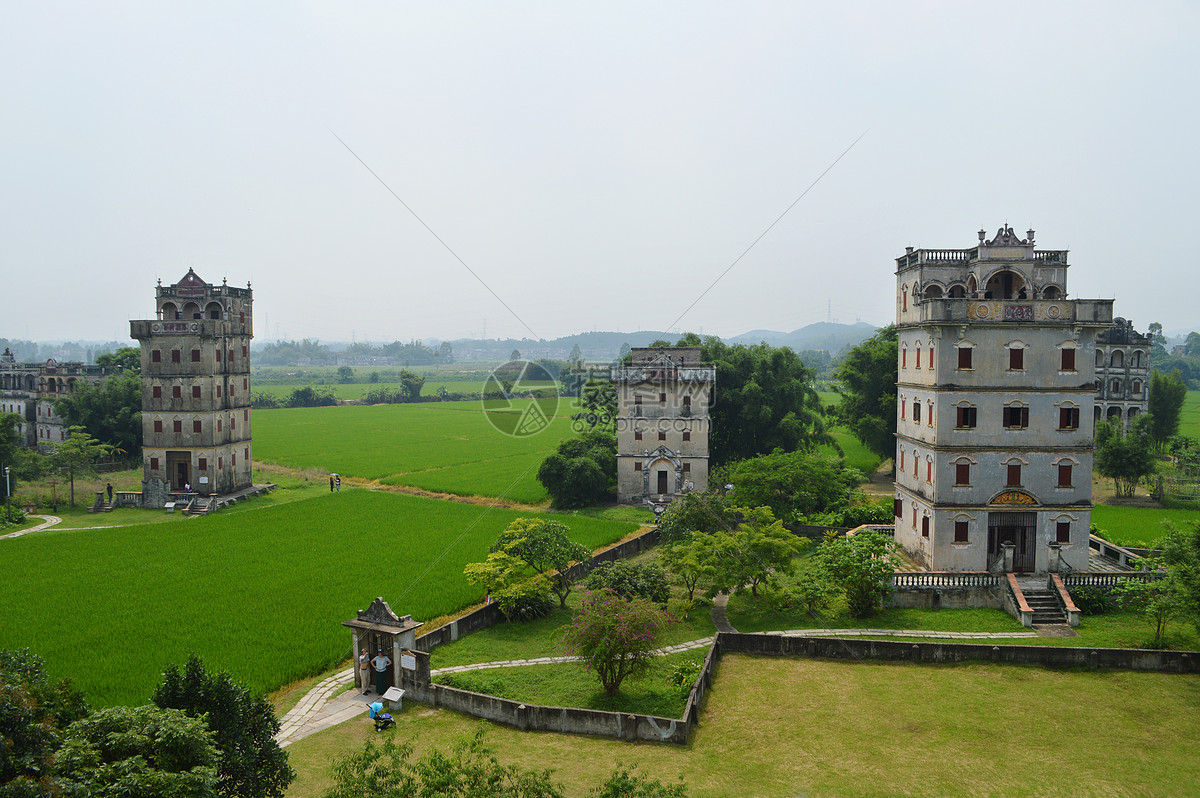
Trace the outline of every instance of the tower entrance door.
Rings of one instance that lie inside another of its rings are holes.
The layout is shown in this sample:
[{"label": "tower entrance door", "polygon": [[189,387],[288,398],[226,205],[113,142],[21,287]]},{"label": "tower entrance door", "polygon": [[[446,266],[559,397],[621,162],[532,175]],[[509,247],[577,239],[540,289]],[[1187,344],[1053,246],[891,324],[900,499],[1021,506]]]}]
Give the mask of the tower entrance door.
[{"label": "tower entrance door", "polygon": [[1019,573],[1033,572],[1035,568],[1036,548],[1036,524],[1037,514],[1032,512],[988,512],[988,563],[992,563],[1003,553],[1002,544],[1011,542],[1014,546],[1013,571]]},{"label": "tower entrance door", "polygon": [[191,464],[191,451],[166,451],[166,465],[170,483],[170,490],[180,492],[184,490],[186,486],[192,483]]}]

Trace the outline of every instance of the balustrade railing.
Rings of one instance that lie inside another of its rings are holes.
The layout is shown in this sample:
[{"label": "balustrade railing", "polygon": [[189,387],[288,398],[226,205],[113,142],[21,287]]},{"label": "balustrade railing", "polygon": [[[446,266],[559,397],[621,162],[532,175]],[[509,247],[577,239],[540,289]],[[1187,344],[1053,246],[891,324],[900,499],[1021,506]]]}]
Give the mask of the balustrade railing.
[{"label": "balustrade railing", "polygon": [[938,589],[972,589],[996,587],[1001,583],[998,575],[986,572],[898,572],[893,574],[892,583],[893,589],[933,588]]},{"label": "balustrade railing", "polygon": [[1166,576],[1160,572],[1138,572],[1078,572],[1065,575],[1062,578],[1063,583],[1068,589],[1074,587],[1114,587],[1123,581],[1132,579],[1145,582],[1158,580]]}]

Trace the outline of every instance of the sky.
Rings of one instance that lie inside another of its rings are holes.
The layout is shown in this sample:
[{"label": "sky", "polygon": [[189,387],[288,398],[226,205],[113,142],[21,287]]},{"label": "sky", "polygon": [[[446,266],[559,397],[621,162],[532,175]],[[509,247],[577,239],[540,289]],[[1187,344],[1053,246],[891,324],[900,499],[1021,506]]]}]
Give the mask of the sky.
[{"label": "sky", "polygon": [[470,337],[547,339],[588,330],[677,330],[731,336],[755,329],[789,331],[817,321],[888,323],[894,315],[895,260],[907,247],[966,248],[1007,222],[1046,249],[1070,249],[1069,296],[1116,299],[1116,315],[1174,330],[1200,329],[1193,230],[1200,165],[1194,141],[1200,114],[1200,4],[1192,2],[885,3],[689,2],[7,3],[0,34],[0,338],[126,340],[129,320],[153,317],[155,281],[173,284],[191,268],[208,281],[254,288],[256,338],[376,341]]}]

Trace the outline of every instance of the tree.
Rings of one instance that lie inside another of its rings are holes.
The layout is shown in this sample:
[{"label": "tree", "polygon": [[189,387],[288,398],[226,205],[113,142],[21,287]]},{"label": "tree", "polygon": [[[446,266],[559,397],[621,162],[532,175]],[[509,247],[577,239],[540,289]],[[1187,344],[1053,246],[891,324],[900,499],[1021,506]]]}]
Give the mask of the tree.
[{"label": "tree", "polygon": [[611,698],[618,693],[621,683],[631,675],[644,671],[653,659],[658,635],[665,629],[668,619],[665,613],[647,599],[626,600],[608,589],[587,593],[573,621],[565,629],[563,641],[568,654],[582,658],[599,679],[607,696]]},{"label": "tree", "polygon": [[68,438],[63,442],[50,444],[50,461],[53,468],[66,473],[70,483],[70,505],[75,506],[74,487],[75,477],[95,473],[95,463],[97,459],[108,454],[111,450],[111,446],[101,443],[92,437],[83,427],[71,426]]},{"label": "tree", "polygon": [[888,593],[892,576],[899,562],[894,541],[873,530],[861,530],[852,535],[828,536],[817,549],[816,564],[820,572],[844,591],[850,614],[856,618],[868,617],[880,609]]},{"label": "tree", "polygon": [[538,470],[537,477],[551,495],[551,506],[557,509],[571,509],[588,506],[600,502],[610,494],[616,477],[616,435],[612,430],[589,430],[580,437],[568,439],[560,443],[555,453],[546,458]]},{"label": "tree", "polygon": [[498,604],[502,612],[509,621],[527,621],[544,615],[553,609],[553,600],[549,599],[550,579],[539,572],[532,574],[524,561],[503,551],[493,551],[483,562],[469,563],[464,568],[464,574],[470,584],[483,586],[490,599]]},{"label": "tree", "polygon": [[789,451],[799,449],[809,450],[823,444],[838,445],[825,428],[820,400],[815,389],[815,372],[808,368],[791,349],[784,347],[775,348],[763,343],[752,346],[738,344],[730,346],[714,336],[701,340],[693,333],[681,338],[678,345],[701,345],[702,360],[715,364],[717,390],[710,411],[712,429],[708,440],[713,466],[750,457],[780,448]]},{"label": "tree", "polygon": [[1094,463],[1096,471],[1103,476],[1113,479],[1118,496],[1131,497],[1140,481],[1155,471],[1156,461],[1153,453],[1149,429],[1154,420],[1147,414],[1134,419],[1129,432],[1125,433],[1120,420],[1102,424],[1097,427],[1095,438]]},{"label": "tree", "polygon": [[521,360],[521,353],[518,349],[514,348],[510,353],[509,359],[513,361]]},{"label": "tree", "polygon": [[620,767],[601,785],[591,793],[592,798],[687,798],[687,788],[682,782],[669,785],[662,784],[659,780],[650,778],[644,773],[638,773],[635,766],[631,768]]},{"label": "tree", "polygon": [[770,507],[776,517],[792,522],[796,517],[828,511],[848,503],[856,486],[862,481],[863,475],[855,469],[845,468],[841,460],[816,452],[795,451],[789,452],[777,449],[772,453],[734,463],[717,470],[714,476],[715,481],[734,485],[732,496],[741,505]]},{"label": "tree", "polygon": [[571,565],[576,562],[584,562],[590,558],[591,552],[583,545],[570,540],[568,527],[559,522],[542,519],[517,518],[500,534],[492,552],[503,552],[523,562],[531,569],[549,580],[551,590],[558,596],[561,608],[566,608],[566,599],[572,589],[573,581],[568,572]]},{"label": "tree", "polygon": [[655,562],[637,563],[626,560],[618,560],[600,564],[593,569],[583,581],[584,585],[590,590],[609,589],[624,599],[643,598],[660,605],[666,605],[670,596],[670,589],[664,569]]},{"label": "tree", "polygon": [[737,522],[737,515],[732,502],[722,491],[711,489],[707,491],[688,493],[671,504],[661,516],[658,526],[660,544],[689,541],[698,533],[709,533],[733,529]]},{"label": "tree", "polygon": [[687,594],[686,603],[694,601],[696,591],[704,585],[712,584],[717,575],[720,562],[721,550],[716,546],[714,537],[709,534],[697,534],[689,539],[679,540],[664,546],[660,555],[664,567],[682,582]]},{"label": "tree", "polygon": [[57,767],[68,793],[98,798],[208,798],[216,795],[218,752],[211,733],[201,719],[188,717],[183,711],[148,706],[137,707],[112,707],[98,711],[72,724],[67,730],[64,743],[57,755]]},{"label": "tree", "polygon": [[55,400],[55,412],[62,416],[70,427],[81,427],[97,440],[109,445],[119,454],[135,455],[140,452],[143,438],[141,417],[142,397],[141,378],[136,370],[125,370],[97,384],[80,383],[73,392]]},{"label": "tree", "polygon": [[723,593],[750,584],[752,595],[757,595],[757,588],[773,572],[791,572],[794,557],[802,551],[809,541],[793,534],[784,527],[782,521],[776,519],[769,506],[738,509],[744,520],[733,530],[713,533],[714,545],[721,553],[717,561],[716,583]]},{"label": "tree", "polygon": [[418,401],[425,381],[425,378],[404,368],[400,373],[400,378],[401,390],[407,402],[414,402]]},{"label": "tree", "polygon": [[1148,411],[1153,420],[1149,433],[1151,438],[1159,449],[1173,436],[1178,432],[1182,408],[1187,392],[1187,388],[1178,370],[1167,375],[1157,371],[1151,372],[1148,402]]},{"label": "tree", "polygon": [[337,378],[339,383],[346,384],[354,382],[354,372],[352,367],[348,366],[342,366],[337,369]]},{"label": "tree", "polygon": [[[4,480],[4,468],[8,467],[15,472],[17,456],[17,452],[21,449],[22,441],[17,425],[23,422],[22,417],[14,413],[0,413],[0,480]],[[11,474],[9,484],[10,490],[15,490],[15,474]],[[0,501],[8,500],[8,495],[0,496]]]},{"label": "tree", "polygon": [[123,347],[114,352],[101,354],[96,359],[96,364],[102,367],[110,368],[137,373],[140,373],[141,357],[140,347]]},{"label": "tree", "polygon": [[279,798],[295,777],[286,753],[274,740],[281,727],[270,701],[237,682],[226,672],[207,673],[198,657],[193,654],[182,671],[170,664],[163,673],[163,680],[150,700],[160,708],[181,710],[191,717],[201,716],[215,736],[214,741],[219,751],[217,792],[221,795],[248,798]]},{"label": "tree", "polygon": [[895,435],[897,427],[896,398],[898,334],[894,324],[881,329],[873,336],[849,351],[836,370],[834,390],[839,394],[839,402],[834,414],[869,450],[885,459],[893,458],[896,446]]},{"label": "tree", "polygon": [[0,650],[0,795],[15,796],[56,795],[60,786],[53,772],[54,754],[65,728],[89,713],[82,694],[67,680],[53,682],[45,676],[42,660],[27,649],[17,650]]},{"label": "tree", "polygon": [[1171,527],[1165,536],[1154,544],[1161,554],[1138,560],[1145,570],[1162,573],[1162,578],[1145,581],[1135,578],[1122,580],[1112,591],[1118,606],[1142,613],[1154,626],[1154,636],[1149,646],[1157,648],[1164,644],[1169,621],[1176,618],[1189,618],[1200,626],[1200,521],[1181,528]]}]

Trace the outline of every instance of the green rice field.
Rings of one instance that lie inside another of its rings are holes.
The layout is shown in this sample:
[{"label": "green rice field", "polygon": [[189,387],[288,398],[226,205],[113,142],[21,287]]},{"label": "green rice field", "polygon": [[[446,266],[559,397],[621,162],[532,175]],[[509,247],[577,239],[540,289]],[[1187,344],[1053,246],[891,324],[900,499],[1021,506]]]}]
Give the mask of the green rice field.
[{"label": "green rice field", "polygon": [[1096,504],[1092,510],[1091,523],[1103,531],[1105,538],[1119,545],[1148,547],[1165,534],[1164,522],[1177,526],[1200,522],[1200,510],[1164,509]]},{"label": "green rice field", "polygon": [[[531,436],[515,437],[501,433],[490,423],[479,401],[393,405],[259,410],[254,413],[255,456],[259,460],[297,468],[320,468],[350,476],[459,495],[494,496],[526,503],[546,502],[548,495],[536,478],[537,468],[562,440],[572,435],[569,406],[564,402],[546,430]],[[521,409],[531,400],[522,400],[514,404]]]},{"label": "green rice field", "polygon": [[[166,663],[182,663],[193,651],[213,668],[224,668],[256,690],[268,691],[335,666],[350,655],[350,633],[339,624],[382,595],[397,613],[428,620],[480,601],[482,593],[461,575],[465,563],[482,559],[500,531],[515,518],[531,514],[377,491],[346,489],[300,501],[183,521],[80,531],[47,531],[0,542],[0,607],[0,648],[29,647],[45,660],[53,676],[72,676],[94,706],[143,703],[150,696]],[[574,515],[566,520],[573,538],[593,549],[620,539],[637,525]]]}]

